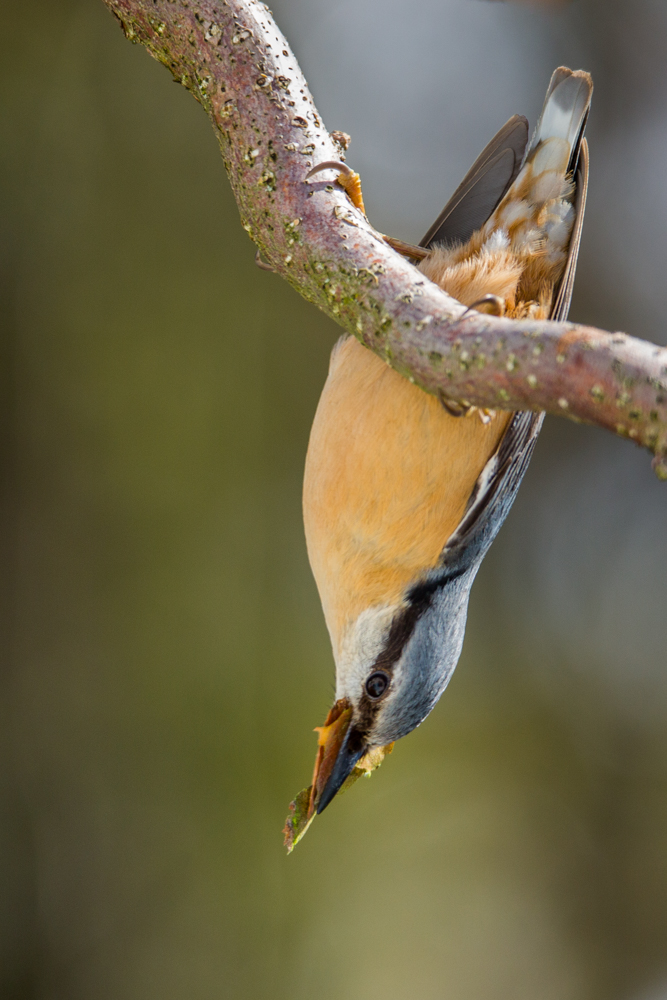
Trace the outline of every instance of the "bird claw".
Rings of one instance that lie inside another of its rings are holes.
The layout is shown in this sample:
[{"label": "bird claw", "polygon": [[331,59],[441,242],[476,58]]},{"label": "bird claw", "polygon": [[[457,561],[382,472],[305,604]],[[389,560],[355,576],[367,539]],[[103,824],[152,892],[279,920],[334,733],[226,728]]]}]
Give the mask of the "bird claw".
[{"label": "bird claw", "polygon": [[344,189],[355,207],[361,211],[364,215],[366,214],[362,195],[360,175],[351,169],[348,165],[341,161],[324,161],[311,169],[306,176],[305,180],[307,181],[317,174],[328,169],[334,169],[339,171],[337,179],[338,184]]},{"label": "bird claw", "polygon": [[473,407],[470,409],[476,411],[482,423],[486,425],[490,424],[497,414],[495,409]]},{"label": "bird claw", "polygon": [[465,400],[457,401],[447,398],[441,390],[439,390],[438,397],[444,409],[453,417],[468,417],[475,413],[484,425],[489,425],[496,415],[496,410],[487,408],[481,408],[469,403]]},{"label": "bird claw", "polygon": [[255,265],[261,269],[270,272],[275,273],[275,269],[271,265],[266,262],[262,260],[259,249],[258,251],[257,249],[255,257]]},{"label": "bird claw", "polygon": [[453,417],[460,417],[467,416],[473,407],[465,401],[458,401],[450,399],[443,394],[442,390],[438,390],[438,397],[444,409]]},{"label": "bird claw", "polygon": [[488,294],[477,300],[468,306],[461,318],[467,315],[467,313],[473,310],[490,315],[503,316],[505,312],[505,303],[503,299],[496,295]]}]

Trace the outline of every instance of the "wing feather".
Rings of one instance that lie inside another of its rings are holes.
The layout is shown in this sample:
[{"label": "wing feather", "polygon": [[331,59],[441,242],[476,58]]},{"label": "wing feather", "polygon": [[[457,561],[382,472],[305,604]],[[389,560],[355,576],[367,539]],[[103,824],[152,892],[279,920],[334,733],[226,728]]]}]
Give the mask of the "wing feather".
[{"label": "wing feather", "polygon": [[544,413],[521,411],[514,414],[497,450],[480,474],[462,520],[447,542],[441,555],[440,564],[447,572],[447,576],[458,576],[475,564],[479,565],[507,516],[528,466],[544,419]]},{"label": "wing feather", "polygon": [[437,243],[467,242],[471,235],[485,223],[515,178],[521,166],[528,140],[528,123],[525,117],[514,114],[483,150],[422,240],[420,246],[427,247]]}]

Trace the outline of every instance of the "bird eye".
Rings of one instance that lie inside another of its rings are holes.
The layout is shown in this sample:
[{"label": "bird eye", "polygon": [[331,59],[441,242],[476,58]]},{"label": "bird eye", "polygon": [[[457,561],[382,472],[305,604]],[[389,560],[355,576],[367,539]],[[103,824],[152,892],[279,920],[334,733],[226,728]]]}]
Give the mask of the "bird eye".
[{"label": "bird eye", "polygon": [[365,685],[367,694],[373,699],[379,699],[384,693],[389,685],[389,678],[387,674],[382,671],[376,671],[369,676]]}]

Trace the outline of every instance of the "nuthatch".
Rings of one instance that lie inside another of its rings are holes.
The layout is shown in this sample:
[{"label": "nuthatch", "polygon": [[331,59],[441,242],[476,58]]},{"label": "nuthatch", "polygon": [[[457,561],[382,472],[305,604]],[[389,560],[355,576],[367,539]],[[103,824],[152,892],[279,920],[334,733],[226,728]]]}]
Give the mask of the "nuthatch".
[{"label": "nuthatch", "polygon": [[[452,675],[462,648],[470,589],[483,558],[508,513],[530,459],[544,415],[530,412],[475,412],[475,408],[446,406],[399,375],[351,336],[336,344],[312,429],[306,462],[303,501],[307,548],[331,638],[336,666],[336,700],[320,733],[313,783],[286,828],[286,843],[292,848],[308,820],[324,810],[347,779],[376,765],[394,741],[415,729],[433,709]],[[420,263],[422,272],[465,305],[514,317],[566,319],[570,304],[584,212],[588,175],[588,150],[583,134],[592,95],[592,81],[587,72],[558,68],[552,76],[542,113],[529,147],[527,119],[514,115],[486,147],[417,249],[389,240]],[[357,201],[349,169],[337,163],[345,189]]]}]

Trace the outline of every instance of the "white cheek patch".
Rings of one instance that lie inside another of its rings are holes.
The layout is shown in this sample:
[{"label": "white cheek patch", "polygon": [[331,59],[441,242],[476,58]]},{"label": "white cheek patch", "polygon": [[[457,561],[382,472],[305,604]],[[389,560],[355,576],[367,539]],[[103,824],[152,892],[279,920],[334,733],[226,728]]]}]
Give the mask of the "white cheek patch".
[{"label": "white cheek patch", "polygon": [[373,664],[382,650],[389,628],[400,606],[394,605],[375,606],[362,612],[357,619],[346,629],[340,645],[336,662],[336,700],[346,697],[355,703],[359,700],[367,677]]}]

